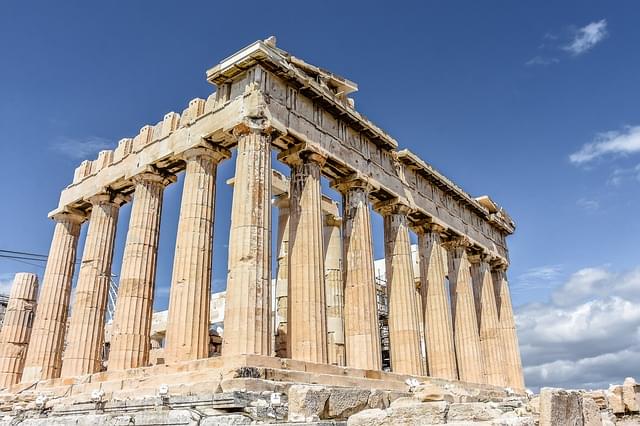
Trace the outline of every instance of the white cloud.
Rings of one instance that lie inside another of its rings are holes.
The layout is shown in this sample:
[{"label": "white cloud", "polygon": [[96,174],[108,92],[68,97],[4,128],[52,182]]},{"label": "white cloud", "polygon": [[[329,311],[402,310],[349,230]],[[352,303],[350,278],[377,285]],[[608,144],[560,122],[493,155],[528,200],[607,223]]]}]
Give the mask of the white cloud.
[{"label": "white cloud", "polygon": [[589,211],[595,211],[599,209],[600,205],[599,201],[590,199],[582,198],[581,198],[576,201],[577,206],[584,210]]},{"label": "white cloud", "polygon": [[604,156],[609,155],[626,155],[640,152],[640,126],[630,126],[621,131],[611,131],[599,134],[597,136],[593,142],[583,145],[581,149],[569,156],[571,162],[578,165],[587,163]]},{"label": "white cloud", "polygon": [[558,58],[553,57],[539,56],[535,56],[529,60],[524,64],[527,66],[537,66],[535,65],[545,66],[555,64],[560,62]]},{"label": "white cloud", "polygon": [[599,21],[590,23],[576,31],[574,36],[570,43],[563,48],[575,56],[580,55],[590,50],[607,36],[607,21],[603,19]]},{"label": "white cloud", "polygon": [[519,289],[545,288],[552,286],[554,282],[558,281],[561,275],[562,268],[561,265],[545,265],[542,266],[531,268],[526,271],[522,274],[518,276],[513,280],[512,285]]},{"label": "white cloud", "polygon": [[620,383],[625,377],[639,373],[633,369],[640,363],[640,268],[624,273],[617,273],[603,267],[583,268],[572,274],[564,284],[555,290],[548,304],[532,303],[518,309],[517,321],[526,379],[528,387],[554,386],[578,388],[606,387],[608,383]]},{"label": "white cloud", "polygon": [[68,157],[76,159],[86,159],[102,150],[111,148],[113,144],[107,139],[93,136],[83,139],[65,138],[53,144],[52,149]]},{"label": "white cloud", "polygon": [[608,184],[612,185],[617,186],[628,180],[635,180],[640,181],[640,164],[638,164],[634,167],[628,168],[616,168],[611,174],[607,182]]}]

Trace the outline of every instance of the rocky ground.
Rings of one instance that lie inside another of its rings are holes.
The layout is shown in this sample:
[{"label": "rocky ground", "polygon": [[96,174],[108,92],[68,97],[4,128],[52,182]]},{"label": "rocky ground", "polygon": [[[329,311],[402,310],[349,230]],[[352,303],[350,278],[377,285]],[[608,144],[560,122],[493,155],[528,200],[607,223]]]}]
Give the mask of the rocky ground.
[{"label": "rocky ground", "polygon": [[26,391],[18,395],[0,395],[0,425],[187,425],[304,424],[360,426],[458,425],[529,426],[585,426],[640,425],[640,386],[629,377],[622,385],[612,386],[606,390],[589,391],[543,388],[539,395],[519,395],[511,393],[505,397],[479,390],[469,390],[462,384],[433,385],[407,382],[407,392],[372,390],[314,385],[292,385],[282,388],[283,392],[242,390],[230,392],[214,392],[185,395],[161,394],[124,400],[108,400],[98,392],[83,398],[51,398]]}]

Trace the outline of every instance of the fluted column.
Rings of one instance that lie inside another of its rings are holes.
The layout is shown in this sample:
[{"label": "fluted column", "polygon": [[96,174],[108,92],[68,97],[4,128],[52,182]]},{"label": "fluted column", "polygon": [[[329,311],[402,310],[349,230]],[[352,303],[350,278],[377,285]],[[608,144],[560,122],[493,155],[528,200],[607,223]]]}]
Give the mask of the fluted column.
[{"label": "fluted column", "polygon": [[473,383],[485,383],[482,352],[480,342],[469,261],[467,253],[468,241],[462,237],[445,243],[448,250],[449,280],[451,299],[451,305],[458,372],[460,380]]},{"label": "fluted column", "polygon": [[421,277],[421,296],[428,370],[428,374],[433,377],[454,380],[458,379],[455,354],[455,350],[450,305],[445,284],[447,272],[447,253],[442,245],[441,236],[445,229],[437,225],[433,224],[417,228]]},{"label": "fluted column", "polygon": [[71,289],[76,257],[77,246],[81,225],[85,218],[80,212],[67,212],[56,214],[53,218],[56,222],[38,302],[38,306],[33,325],[31,337],[21,381],[25,383],[56,378],[60,376],[62,361],[61,355],[63,350],[66,331]]},{"label": "fluted column", "polygon": [[209,333],[210,296],[214,213],[217,167],[218,163],[229,156],[228,150],[217,147],[197,147],[186,151],[183,155],[186,166],[176,241],[167,323],[165,357],[169,363],[209,357]]},{"label": "fluted column", "polygon": [[295,151],[291,154],[285,151],[279,158],[291,165],[290,194],[289,283],[288,301],[289,307],[288,334],[289,340],[289,353],[292,359],[318,363],[328,363],[327,349],[326,300],[324,277],[325,272],[324,263],[323,225],[321,207],[321,171],[325,158],[319,154],[307,151]]},{"label": "fluted column", "polygon": [[149,361],[150,337],[160,224],[164,187],[176,179],[172,177],[166,177],[154,171],[148,171],[134,177],[134,196],[120,277],[117,301],[111,335],[108,369],[112,371],[147,366]]},{"label": "fluted column", "polygon": [[108,299],[115,235],[120,206],[124,200],[120,195],[109,193],[104,193],[90,198],[92,206],[88,230],[72,309],[66,346],[61,373],[62,377],[69,377],[98,372],[102,370],[102,352],[104,340],[104,319]]},{"label": "fluted column", "polygon": [[235,181],[231,215],[231,225],[229,245],[228,273],[222,353],[226,356],[246,354],[271,355],[271,203],[271,134],[260,128],[252,128],[242,125],[233,130],[238,139]]},{"label": "fluted column", "polygon": [[33,318],[36,308],[36,298],[38,286],[38,280],[36,275],[31,273],[17,273],[14,279],[0,334],[0,388],[6,388],[19,382],[23,371],[24,363],[32,329]]},{"label": "fluted column", "polygon": [[345,359],[344,318],[344,291],[341,255],[342,251],[340,227],[343,221],[339,218],[332,214],[324,214],[325,274],[326,310],[327,322],[328,362],[329,364],[345,366]]},{"label": "fluted column", "polygon": [[471,264],[471,273],[472,277],[478,326],[484,366],[485,383],[498,386],[506,386],[502,340],[500,336],[498,315],[492,277],[487,256],[483,255],[469,256]]},{"label": "fluted column", "polygon": [[415,285],[407,216],[410,210],[407,206],[395,201],[376,204],[376,208],[384,217],[385,256],[385,272],[387,284],[389,311],[389,331],[392,372],[404,374],[424,375],[424,366],[421,358],[420,339],[420,329],[417,296]]},{"label": "fluted column", "polygon": [[274,350],[277,357],[288,358],[287,347],[287,325],[288,273],[288,254],[289,232],[289,199],[288,194],[283,194],[276,199],[275,204],[278,209],[278,231],[277,246],[278,250],[277,259],[276,288],[276,319],[275,346]]},{"label": "fluted column", "polygon": [[499,328],[499,334],[503,347],[505,377],[507,386],[520,390],[525,389],[521,359],[509,287],[506,275],[506,264],[498,264],[493,266],[492,277],[496,298],[496,304],[498,308]]},{"label": "fluted column", "polygon": [[372,235],[367,183],[361,179],[349,179],[336,184],[336,188],[343,194],[343,265],[344,287],[344,318],[346,353],[346,362],[349,367],[374,370],[381,370],[381,355],[374,262]]}]

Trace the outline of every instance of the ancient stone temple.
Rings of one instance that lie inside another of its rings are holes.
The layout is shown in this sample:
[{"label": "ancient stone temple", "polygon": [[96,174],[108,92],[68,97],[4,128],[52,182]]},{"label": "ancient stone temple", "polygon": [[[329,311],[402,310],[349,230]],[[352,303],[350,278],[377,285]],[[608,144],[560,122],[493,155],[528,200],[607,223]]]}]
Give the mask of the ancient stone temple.
[{"label": "ancient stone temple", "polygon": [[[278,49],[273,38],[251,44],[207,71],[206,78],[217,90],[206,99],[193,99],[181,113],[168,112],[158,124],[143,126],[137,135],[120,140],[118,146],[80,164],[71,183],[62,191],[58,207],[49,214],[55,226],[21,381],[11,392],[27,388],[56,395],[72,385],[74,396],[102,392],[105,399],[156,393],[166,383],[170,395],[204,390],[283,389],[283,385],[315,383],[359,389],[404,390],[410,378],[437,383],[464,383],[469,389],[498,394],[509,388],[522,393],[524,383],[507,277],[509,261],[506,237],[514,232],[514,221],[488,197],[473,198],[358,112],[351,97],[358,85]],[[209,326],[212,268],[212,248],[218,165],[235,157],[222,355],[209,359]],[[164,189],[184,174],[162,365],[150,366],[152,310]],[[382,371],[378,306],[374,265],[374,239],[384,243],[391,371]],[[103,360],[105,314],[117,226],[128,227],[116,307],[111,331],[109,357]],[[419,244],[419,271],[415,271],[411,251],[412,234]],[[132,202],[129,224],[118,221],[120,206]],[[333,201],[322,194],[325,181],[342,197]],[[384,230],[374,235],[371,218],[381,214]],[[289,168],[288,178],[273,172],[275,159]],[[76,253],[81,227],[87,227],[83,253]],[[273,228],[272,206],[277,207],[277,229]],[[76,280],[75,301],[70,307],[70,291]],[[74,278],[74,261],[81,258],[79,273]],[[271,253],[272,237],[277,239],[279,251]]]}]

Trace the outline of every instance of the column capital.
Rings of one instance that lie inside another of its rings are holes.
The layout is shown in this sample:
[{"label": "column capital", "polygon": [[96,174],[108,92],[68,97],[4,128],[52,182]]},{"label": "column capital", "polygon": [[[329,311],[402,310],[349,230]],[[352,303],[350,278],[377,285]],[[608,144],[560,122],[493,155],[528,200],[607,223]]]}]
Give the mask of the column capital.
[{"label": "column capital", "polygon": [[446,233],[447,229],[445,226],[439,224],[432,221],[432,219],[426,219],[426,220],[415,223],[412,226],[414,230],[417,234],[422,234],[431,233],[436,234],[442,237],[444,237]]},{"label": "column capital", "polygon": [[237,138],[241,136],[246,135],[250,133],[259,133],[267,135],[270,135],[277,132],[277,129],[264,120],[245,120],[233,127],[231,131],[232,135]]},{"label": "column capital", "polygon": [[210,145],[200,145],[195,147],[190,148],[180,154],[180,158],[186,161],[194,159],[200,157],[209,157],[216,163],[220,162],[231,157],[231,154],[229,150],[220,146]]},{"label": "column capital", "polygon": [[290,165],[290,166],[307,163],[316,163],[322,168],[327,160],[328,154],[321,149],[306,143],[301,143],[289,149],[280,153],[278,156],[278,160]]},{"label": "column capital", "polygon": [[113,204],[117,205],[118,207],[130,201],[131,197],[127,195],[119,193],[108,188],[105,188],[100,192],[94,195],[87,198],[87,199],[92,205]]},{"label": "column capital", "polygon": [[331,187],[335,188],[338,191],[343,194],[353,189],[361,189],[368,193],[373,187],[373,186],[369,177],[360,173],[356,172],[347,176],[335,179],[331,184]]},{"label": "column capital", "polygon": [[469,254],[468,256],[469,262],[473,264],[485,264],[488,266],[491,259],[491,257],[488,253],[484,252],[480,252],[478,253]]},{"label": "column capital", "polygon": [[147,181],[160,183],[162,186],[166,186],[172,183],[176,183],[177,178],[175,175],[164,172],[152,166],[148,166],[141,172],[131,177],[131,181],[135,184]]},{"label": "column capital", "polygon": [[373,210],[384,216],[393,215],[402,215],[406,216],[413,210],[406,199],[397,197],[392,199],[378,202],[373,205]]},{"label": "column capital", "polygon": [[328,213],[324,215],[324,223],[326,226],[339,227],[341,226],[343,222],[342,218],[333,214],[329,213]]},{"label": "column capital", "polygon": [[472,245],[469,239],[465,236],[458,236],[460,237],[455,237],[443,242],[443,246],[449,251],[462,250],[468,250]]},{"label": "column capital", "polygon": [[85,212],[69,207],[64,207],[64,208],[56,212],[51,215],[51,219],[57,222],[70,221],[75,223],[80,224],[87,220],[87,216]]},{"label": "column capital", "polygon": [[497,257],[491,260],[491,269],[495,271],[504,272],[508,269],[509,265],[508,261],[502,258]]}]

